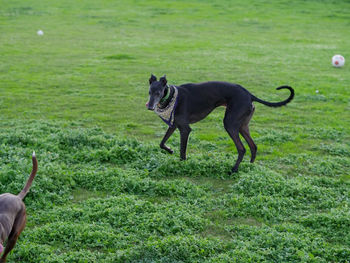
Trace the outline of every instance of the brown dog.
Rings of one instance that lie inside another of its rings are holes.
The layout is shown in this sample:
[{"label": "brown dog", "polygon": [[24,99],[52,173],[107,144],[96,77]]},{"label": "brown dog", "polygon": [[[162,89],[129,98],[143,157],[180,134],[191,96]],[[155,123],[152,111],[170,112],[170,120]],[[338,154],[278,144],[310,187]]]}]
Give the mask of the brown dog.
[{"label": "brown dog", "polygon": [[7,238],[7,244],[4,252],[0,260],[0,263],[6,262],[6,258],[9,253],[14,247],[16,243],[18,238],[25,226],[26,222],[26,210],[25,205],[22,200],[24,199],[29,190],[32,183],[37,172],[38,166],[37,160],[34,152],[33,151],[32,159],[33,167],[29,178],[24,188],[18,195],[14,195],[9,193],[5,193],[0,195],[0,256],[3,251],[3,244]]}]

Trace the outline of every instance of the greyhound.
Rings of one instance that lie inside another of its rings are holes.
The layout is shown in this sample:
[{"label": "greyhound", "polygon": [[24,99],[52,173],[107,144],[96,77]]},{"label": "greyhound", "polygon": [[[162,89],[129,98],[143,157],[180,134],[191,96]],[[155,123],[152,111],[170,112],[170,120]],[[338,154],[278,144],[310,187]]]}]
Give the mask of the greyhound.
[{"label": "greyhound", "polygon": [[3,244],[7,238],[7,244],[4,253],[0,259],[0,263],[6,262],[6,258],[9,253],[14,247],[16,243],[19,236],[23,230],[25,226],[26,222],[26,209],[25,205],[22,200],[23,200],[28,192],[36,174],[37,173],[38,165],[35,153],[33,153],[32,158],[33,167],[29,178],[24,188],[18,195],[14,195],[9,193],[5,193],[0,195],[0,256],[3,251]]},{"label": "greyhound", "polygon": [[289,97],[283,101],[274,103],[265,101],[258,98],[253,95],[240,85],[226,82],[213,81],[201,83],[189,83],[178,86],[168,85],[167,80],[165,75],[157,81],[157,77],[152,74],[149,80],[149,100],[146,104],[147,109],[154,111],[167,123],[169,127],[160,144],[160,148],[172,154],[173,150],[165,145],[166,142],[176,129],[179,128],[181,141],[180,148],[180,156],[181,160],[186,160],[186,151],[188,139],[191,129],[189,124],[195,123],[203,119],[217,107],[222,106],[226,107],[225,117],[223,121],[225,129],[233,141],[238,151],[238,157],[235,164],[232,169],[232,173],[236,173],[246,151],[244,146],[239,136],[239,132],[247,142],[251,152],[251,157],[250,162],[253,163],[256,157],[257,147],[250,135],[249,128],[249,122],[255,110],[254,101],[258,102],[271,107],[278,107],[288,104],[294,97],[294,90],[288,86],[280,86],[276,90],[287,89],[290,91]]}]

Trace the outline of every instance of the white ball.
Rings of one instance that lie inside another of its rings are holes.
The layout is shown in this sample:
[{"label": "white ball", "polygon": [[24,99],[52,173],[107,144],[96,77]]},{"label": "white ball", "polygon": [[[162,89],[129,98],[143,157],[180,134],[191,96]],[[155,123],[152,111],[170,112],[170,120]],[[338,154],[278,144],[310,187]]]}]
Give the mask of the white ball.
[{"label": "white ball", "polygon": [[344,66],[345,62],[345,58],[343,56],[339,55],[334,55],[332,58],[332,65],[335,67],[340,67]]},{"label": "white ball", "polygon": [[45,34],[44,33],[42,30],[38,30],[37,33],[40,37],[41,36]]}]

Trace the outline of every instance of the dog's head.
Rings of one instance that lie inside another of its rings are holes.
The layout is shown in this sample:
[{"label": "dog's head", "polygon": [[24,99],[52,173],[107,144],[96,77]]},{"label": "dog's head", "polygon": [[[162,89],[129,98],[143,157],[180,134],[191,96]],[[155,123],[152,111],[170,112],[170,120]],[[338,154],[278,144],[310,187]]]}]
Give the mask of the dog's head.
[{"label": "dog's head", "polygon": [[149,100],[146,104],[146,106],[148,109],[149,110],[154,110],[155,106],[158,104],[165,94],[164,95],[167,85],[166,75],[165,75],[158,80],[160,81],[157,81],[157,77],[152,74],[149,80],[150,87],[149,88]]}]

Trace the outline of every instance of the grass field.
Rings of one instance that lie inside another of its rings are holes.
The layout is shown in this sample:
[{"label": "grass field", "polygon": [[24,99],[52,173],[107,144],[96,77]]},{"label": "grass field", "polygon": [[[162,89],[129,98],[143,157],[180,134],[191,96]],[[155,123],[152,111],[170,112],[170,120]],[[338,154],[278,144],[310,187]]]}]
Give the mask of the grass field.
[{"label": "grass field", "polygon": [[[350,1],[342,1],[223,1],[0,1],[0,121],[0,192],[19,193],[31,170],[30,155],[35,149],[39,162],[39,173],[25,202],[28,210],[28,223],[7,262],[284,262],[350,262],[350,49]],[[188,82],[222,80],[241,84],[258,97],[270,101],[278,101],[288,97],[288,92],[274,90],[280,85],[288,84],[296,90],[295,99],[286,107],[274,109],[257,103],[251,126],[252,136],[259,147],[255,164],[249,164],[249,151],[236,175],[227,174],[236,159],[236,149],[222,126],[224,108],[218,108],[205,120],[192,126],[187,162],[179,162],[179,136],[176,132],[168,143],[175,151],[174,155],[166,155],[157,147],[167,127],[156,115],[145,108],[150,73],[167,76],[169,83],[177,85]],[[341,54],[348,60],[344,68],[337,69],[331,66],[331,56]],[[43,37],[35,33],[40,29],[44,31]]]}]

